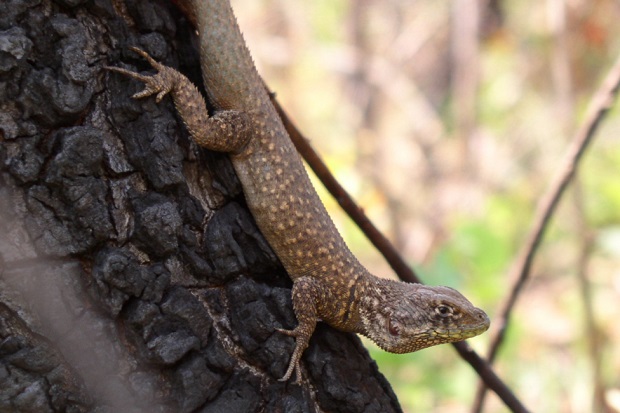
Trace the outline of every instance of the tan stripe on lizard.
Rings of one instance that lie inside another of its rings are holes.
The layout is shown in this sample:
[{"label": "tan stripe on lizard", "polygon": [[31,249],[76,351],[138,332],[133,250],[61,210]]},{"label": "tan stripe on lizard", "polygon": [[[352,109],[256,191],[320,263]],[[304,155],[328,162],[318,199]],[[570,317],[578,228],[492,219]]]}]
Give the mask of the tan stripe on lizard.
[{"label": "tan stripe on lizard", "polygon": [[195,22],[199,34],[201,69],[208,97],[216,110],[213,116],[209,116],[202,96],[184,75],[155,61],[143,51],[134,48],[159,72],[153,76],[146,76],[118,68],[108,68],[144,82],[147,87],[134,98],[141,98],[156,94],[158,103],[169,92],[190,134],[199,145],[209,149],[228,153],[243,188],[247,203],[259,228],[281,261],[293,282],[292,299],[298,325],[292,330],[276,329],[296,339],[296,346],[282,381],[288,380],[295,371],[298,382],[301,377],[300,360],[319,319],[342,331],[359,333],[367,336],[388,352],[405,353],[435,345],[463,340],[480,334],[488,329],[489,319],[483,311],[475,307],[457,291],[447,287],[434,287],[383,279],[370,274],[350,251],[329,216],[311,183],[300,158],[289,138],[271,102],[243,39],[229,2],[224,0],[185,0],[179,2]]}]

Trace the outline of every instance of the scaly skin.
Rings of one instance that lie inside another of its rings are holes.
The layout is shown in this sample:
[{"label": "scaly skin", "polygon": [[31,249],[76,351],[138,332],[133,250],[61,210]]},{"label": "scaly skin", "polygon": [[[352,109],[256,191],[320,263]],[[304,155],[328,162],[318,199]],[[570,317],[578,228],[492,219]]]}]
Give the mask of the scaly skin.
[{"label": "scaly skin", "polygon": [[195,24],[199,32],[202,75],[209,99],[216,109],[215,115],[209,118],[203,98],[187,78],[175,70],[157,63],[144,52],[136,49],[159,72],[153,76],[144,76],[119,68],[107,68],[143,81],[147,87],[134,98],[140,98],[156,94],[158,103],[168,92],[191,135],[199,145],[212,150],[228,152],[243,188],[248,205],[261,231],[281,261],[294,283],[292,297],[298,324],[293,330],[276,329],[296,339],[296,345],[287,370],[281,380],[288,380],[296,371],[297,381],[301,379],[300,360],[319,318],[339,330],[364,334],[387,351],[395,353],[411,352],[434,345],[462,340],[480,334],[488,329],[489,319],[483,311],[475,307],[458,292],[447,287],[432,287],[382,279],[370,274],[350,251],[329,216],[311,183],[300,158],[289,138],[271,102],[246,47],[229,2],[222,0],[187,0],[179,2]]}]

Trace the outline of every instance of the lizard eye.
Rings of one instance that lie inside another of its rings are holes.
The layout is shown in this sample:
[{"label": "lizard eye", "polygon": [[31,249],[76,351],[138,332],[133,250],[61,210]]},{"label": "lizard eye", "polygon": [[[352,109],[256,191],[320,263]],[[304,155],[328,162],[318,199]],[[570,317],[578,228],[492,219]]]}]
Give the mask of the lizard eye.
[{"label": "lizard eye", "polygon": [[390,319],[388,323],[388,327],[389,333],[393,336],[399,336],[401,332],[401,327],[399,322]]},{"label": "lizard eye", "polygon": [[447,317],[453,314],[453,309],[450,307],[445,305],[441,305],[437,307],[436,306],[435,313],[442,317]]}]

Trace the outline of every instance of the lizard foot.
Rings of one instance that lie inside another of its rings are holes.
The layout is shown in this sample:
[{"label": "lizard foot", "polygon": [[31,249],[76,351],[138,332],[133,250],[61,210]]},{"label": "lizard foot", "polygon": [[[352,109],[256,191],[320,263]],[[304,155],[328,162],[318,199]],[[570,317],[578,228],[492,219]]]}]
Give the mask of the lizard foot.
[{"label": "lizard foot", "polygon": [[162,100],[164,96],[173,90],[181,74],[174,69],[161,64],[156,61],[146,52],[136,47],[131,47],[130,49],[145,58],[153,68],[157,70],[157,74],[150,76],[146,76],[123,68],[108,66],[103,67],[108,70],[123,74],[138,80],[145,84],[145,89],[131,96],[137,99],[157,94],[156,101],[158,103]]},{"label": "lizard foot", "polygon": [[135,99],[156,95],[157,104],[169,93],[172,97],[176,110],[193,139],[198,145],[214,151],[240,153],[256,133],[256,123],[252,121],[252,115],[247,112],[236,110],[221,110],[213,116],[209,116],[203,96],[191,81],[181,73],[156,61],[143,50],[133,47],[133,51],[146,59],[153,68],[157,70],[156,74],[149,76],[118,67],[105,67],[105,69],[125,75],[144,83],[145,89],[133,95]]},{"label": "lizard foot", "polygon": [[278,380],[282,382],[289,381],[294,371],[296,376],[295,384],[301,384],[301,371],[300,362],[301,356],[308,345],[309,337],[305,334],[298,327],[293,330],[291,330],[276,328],[277,332],[296,338],[296,345],[285,375]]}]

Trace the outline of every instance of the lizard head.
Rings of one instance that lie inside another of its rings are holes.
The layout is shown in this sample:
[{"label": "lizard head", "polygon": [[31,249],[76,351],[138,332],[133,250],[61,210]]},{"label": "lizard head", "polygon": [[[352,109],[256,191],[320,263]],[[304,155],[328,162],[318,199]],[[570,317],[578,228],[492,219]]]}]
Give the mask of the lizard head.
[{"label": "lizard head", "polygon": [[412,352],[435,345],[459,341],[479,335],[488,329],[490,322],[485,312],[475,307],[460,293],[450,287],[436,287],[383,280],[382,279],[377,287],[379,294],[370,294],[363,298],[360,307],[360,316],[365,335],[386,351],[394,353],[405,353]]}]

